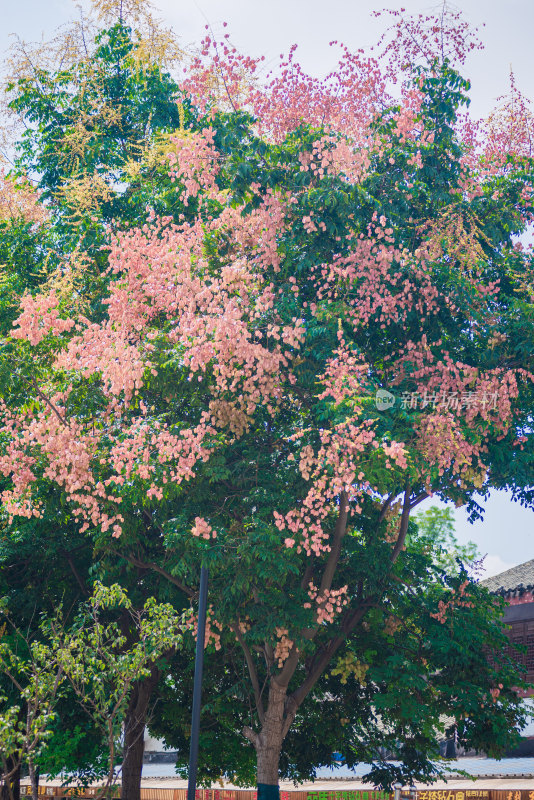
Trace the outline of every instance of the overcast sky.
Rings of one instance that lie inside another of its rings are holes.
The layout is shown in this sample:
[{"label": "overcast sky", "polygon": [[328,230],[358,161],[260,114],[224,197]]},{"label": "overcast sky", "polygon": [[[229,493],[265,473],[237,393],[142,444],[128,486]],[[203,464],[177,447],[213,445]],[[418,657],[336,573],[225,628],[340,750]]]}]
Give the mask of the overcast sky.
[{"label": "overcast sky", "polygon": [[[184,45],[199,41],[208,22],[217,32],[223,20],[229,24],[227,30],[237,48],[254,56],[265,55],[268,64],[275,66],[279,58],[294,42],[299,45],[300,60],[307,70],[320,76],[333,67],[336,61],[336,51],[329,46],[330,40],[338,40],[355,49],[372,45],[383,30],[384,22],[371,18],[371,12],[385,7],[404,8],[411,13],[432,11],[437,6],[413,0],[396,3],[385,0],[221,0],[156,0],[160,15],[181,37]],[[534,98],[534,57],[533,52],[534,0],[462,0],[453,7],[462,10],[470,23],[478,28],[486,50],[471,55],[463,73],[472,81],[472,114],[485,117],[491,110],[497,98],[508,91],[510,68],[514,71],[518,87],[530,97]],[[462,541],[473,540],[487,557],[487,576],[534,557],[534,512],[520,508],[503,493],[494,493],[486,506],[485,520],[470,526],[462,509],[456,511],[458,538]],[[67,21],[75,12],[75,3],[70,0],[0,0],[1,17],[0,48],[5,50],[9,43],[9,33],[16,33],[27,41],[48,37],[56,27]]]}]

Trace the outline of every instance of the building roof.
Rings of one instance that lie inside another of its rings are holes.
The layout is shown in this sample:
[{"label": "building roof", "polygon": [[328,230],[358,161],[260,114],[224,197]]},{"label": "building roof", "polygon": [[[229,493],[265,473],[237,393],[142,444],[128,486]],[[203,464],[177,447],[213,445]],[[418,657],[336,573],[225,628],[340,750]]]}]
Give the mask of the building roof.
[{"label": "building roof", "polygon": [[500,593],[504,594],[516,590],[528,591],[534,589],[534,559],[532,559],[505,571],[493,577],[480,581],[481,585],[485,586],[490,592]]}]

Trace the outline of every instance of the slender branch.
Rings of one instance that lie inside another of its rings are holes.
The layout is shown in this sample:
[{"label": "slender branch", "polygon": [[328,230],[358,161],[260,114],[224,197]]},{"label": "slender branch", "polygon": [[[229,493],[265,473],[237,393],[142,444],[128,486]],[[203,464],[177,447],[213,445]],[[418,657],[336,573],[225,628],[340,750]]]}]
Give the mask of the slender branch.
[{"label": "slender branch", "polygon": [[189,597],[195,597],[195,592],[180,581],[174,576],[158,565],[152,562],[144,562],[133,556],[126,554],[120,554],[123,558],[133,565],[141,569],[153,570],[164,577],[175,585]]},{"label": "slender branch", "polygon": [[412,500],[410,504],[410,510],[411,510],[421,503],[424,500],[429,497],[430,497],[429,493],[425,491],[423,491]]},{"label": "slender branch", "polygon": [[40,398],[46,403],[59,420],[64,426],[68,427],[68,421],[60,413],[56,407],[52,402],[46,395],[38,386],[37,381],[33,375],[31,381],[33,385],[35,390]]},{"label": "slender branch", "polygon": [[274,653],[272,645],[268,642],[265,642],[263,650],[266,662],[267,670],[270,671],[274,662]]},{"label": "slender branch", "polygon": [[66,559],[73,574],[81,590],[83,595],[88,596],[91,594],[82,580],[74,563],[70,554],[66,552],[64,554]]},{"label": "slender branch", "polygon": [[245,641],[237,623],[231,626],[230,626],[243,650],[245,657],[252,685],[254,693],[255,702],[258,715],[261,724],[263,724],[265,713],[261,696],[257,672],[254,663],[253,657],[249,647]]},{"label": "slender branch", "polygon": [[163,530],[159,524],[154,520],[153,516],[147,509],[143,509],[143,514],[147,519],[150,523],[152,525],[164,536],[165,535]]},{"label": "slender branch", "polygon": [[[347,526],[349,507],[349,502],[347,493],[343,490],[340,495],[340,501],[339,510],[330,551],[321,581],[320,587],[318,593],[318,597],[322,597],[327,590],[331,589],[333,579],[338,565],[341,553],[342,542],[347,530]],[[311,640],[315,637],[320,628],[319,624],[301,631],[302,637],[306,639]],[[308,585],[309,579],[305,584],[305,577],[300,584],[303,589]],[[309,564],[304,575],[306,576],[310,566]],[[324,600],[326,604],[326,597]]]},{"label": "slender branch", "polygon": [[343,629],[345,637],[353,631],[356,626],[364,616],[369,609],[377,605],[378,596],[376,595],[369,596],[351,613],[347,615],[343,622]]},{"label": "slender branch", "polygon": [[300,586],[301,589],[306,589],[309,585],[310,580],[313,576],[313,557],[310,555]]},{"label": "slender branch", "polygon": [[18,691],[22,693],[23,689],[22,685],[18,682],[14,676],[10,671],[5,665],[2,665],[2,671],[12,682]]}]

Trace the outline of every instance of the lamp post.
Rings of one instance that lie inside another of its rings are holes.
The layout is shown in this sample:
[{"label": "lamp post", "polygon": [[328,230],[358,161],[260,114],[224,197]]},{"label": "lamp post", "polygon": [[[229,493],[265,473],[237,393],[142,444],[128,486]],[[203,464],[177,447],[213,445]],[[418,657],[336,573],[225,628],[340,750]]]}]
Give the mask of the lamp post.
[{"label": "lamp post", "polygon": [[190,752],[188,776],[187,800],[195,800],[199,742],[201,699],[202,679],[207,604],[208,572],[207,567],[201,566],[196,648],[193,697]]}]

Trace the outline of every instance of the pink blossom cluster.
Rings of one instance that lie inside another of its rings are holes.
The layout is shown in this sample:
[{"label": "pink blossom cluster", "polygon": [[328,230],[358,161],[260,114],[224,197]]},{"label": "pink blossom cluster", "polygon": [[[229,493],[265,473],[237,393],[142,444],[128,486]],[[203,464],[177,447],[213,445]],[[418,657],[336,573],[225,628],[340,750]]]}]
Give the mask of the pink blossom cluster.
[{"label": "pink blossom cluster", "polygon": [[429,270],[424,262],[414,262],[413,256],[394,247],[393,229],[388,226],[386,218],[382,215],[370,237],[362,235],[354,241],[351,252],[348,256],[334,258],[331,263],[321,265],[317,289],[319,299],[323,298],[333,302],[343,298],[349,307],[348,315],[356,328],[375,320],[384,330],[389,323],[395,323],[406,329],[406,316],[415,311],[421,321],[439,310],[437,288],[433,285]]},{"label": "pink blossom cluster", "polygon": [[389,468],[393,465],[391,462],[395,462],[401,469],[408,469],[407,453],[407,449],[404,443],[394,441],[388,444],[387,442],[382,443],[382,450],[387,457],[385,463],[386,467]]},{"label": "pink blossom cluster", "polygon": [[338,348],[328,360],[325,372],[320,378],[324,390],[318,394],[318,399],[332,398],[337,405],[346,401],[350,401],[354,412],[361,410],[361,405],[356,399],[370,392],[370,388],[366,378],[369,367],[356,352],[349,348],[339,332],[338,337],[340,343]]},{"label": "pink blossom cluster", "polygon": [[320,446],[316,452],[310,443],[304,444],[300,450],[299,468],[303,478],[311,484],[301,505],[284,514],[274,511],[275,526],[286,535],[283,542],[288,549],[296,548],[296,553],[304,552],[318,556],[330,550],[329,540],[330,535],[323,524],[330,515],[337,513],[339,506],[339,498],[344,492],[349,499],[349,510],[351,515],[362,512],[357,499],[363,495],[374,496],[378,489],[367,480],[368,465],[371,458],[382,460],[390,467],[393,461],[402,471],[408,467],[407,450],[404,443],[381,441],[375,435],[372,419],[358,421],[357,417],[349,416],[347,420],[334,426],[330,431],[326,429],[319,432]]},{"label": "pink blossom cluster", "polygon": [[101,376],[104,390],[111,397],[118,397],[122,392],[128,404],[136,392],[142,387],[146,364],[138,344],[133,342],[130,332],[118,322],[107,321],[101,324],[89,324],[81,335],[71,338],[65,350],[59,353],[55,363],[56,368],[74,371],[88,377],[94,374]]},{"label": "pink blossom cluster", "polygon": [[114,470],[105,483],[120,487],[135,477],[144,482],[149,482],[148,495],[161,499],[161,485],[171,482],[178,485],[194,476],[194,468],[198,462],[207,460],[210,453],[204,444],[206,437],[215,430],[204,422],[193,428],[184,428],[174,433],[157,420],[149,422],[142,417],[133,421],[112,445],[106,463]]},{"label": "pink blossom cluster", "polygon": [[191,532],[195,537],[199,537],[208,540],[217,538],[217,534],[205,519],[201,517],[197,516],[194,521],[194,525]]},{"label": "pink blossom cluster", "polygon": [[[206,614],[205,627],[204,648],[206,648],[213,642],[215,650],[220,650],[222,646],[221,641],[221,635],[224,629],[223,624],[217,620],[214,616],[213,606],[210,604],[207,609]],[[194,638],[197,639],[198,631],[198,616],[190,610],[187,620],[187,626],[191,631]]]},{"label": "pink blossom cluster", "polygon": [[62,488],[73,508],[73,516],[81,522],[81,531],[86,530],[90,524],[99,525],[103,531],[111,529],[114,536],[120,535],[122,516],[116,512],[110,515],[103,510],[102,503],[111,504],[116,510],[122,499],[108,493],[104,484],[94,478],[92,463],[96,448],[96,441],[90,434],[86,433],[78,422],[64,419],[64,409],[60,403],[62,399],[60,395],[49,401],[51,406],[33,415],[29,414],[15,423],[6,414],[0,432],[14,435],[5,454],[0,457],[0,473],[12,477],[12,488],[2,493],[2,500],[11,516],[40,516],[40,507],[31,501],[31,492],[36,476],[37,454],[46,459],[42,468],[43,477]]},{"label": "pink blossom cluster", "polygon": [[288,631],[286,628],[276,627],[275,631],[278,640],[274,652],[274,656],[278,661],[278,667],[281,668],[288,657],[294,642],[288,638]]},{"label": "pink blossom cluster", "polygon": [[447,620],[447,612],[455,608],[471,608],[475,605],[469,598],[466,590],[469,585],[469,581],[465,580],[459,587],[458,590],[452,589],[451,592],[451,599],[447,601],[440,600],[438,604],[438,612],[429,614],[430,616],[438,620],[443,625]]},{"label": "pink blossom cluster", "polygon": [[[473,366],[456,361],[444,350],[440,341],[428,342],[424,334],[419,343],[409,342],[403,352],[392,362],[391,385],[406,385],[406,380],[414,390],[424,396],[441,393],[462,395],[471,391],[481,398],[494,398],[495,402],[481,402],[466,405],[460,404],[437,413],[429,413],[422,416],[416,426],[418,435],[415,445],[427,465],[437,467],[439,475],[452,468],[458,475],[471,465],[484,469],[483,455],[487,438],[494,432],[505,435],[513,421],[513,400],[519,395],[519,380],[532,381],[534,376],[522,370],[497,368],[483,372]],[[469,430],[476,430],[479,434],[475,438],[469,434]],[[479,425],[481,420],[491,423],[491,427]]]},{"label": "pink blossom cluster", "polygon": [[[312,581],[308,587],[308,595],[311,601],[317,605],[316,620],[317,624],[328,624],[333,622],[336,615],[340,614],[344,606],[348,605],[349,599],[347,595],[348,591],[348,586],[346,585],[337,590],[331,589],[324,589],[321,593]],[[304,608],[311,608],[311,603],[305,603]]]},{"label": "pink blossom cluster", "polygon": [[371,154],[375,149],[376,143],[374,138],[369,132],[362,141],[356,141],[346,136],[329,134],[314,142],[312,152],[300,152],[301,171],[310,172],[321,179],[325,175],[340,176],[350,184],[357,184],[363,182],[367,174],[371,159]]},{"label": "pink blossom cluster", "polygon": [[47,221],[48,217],[47,209],[40,200],[40,193],[31,184],[28,179],[21,177],[15,178],[7,175],[4,168],[0,166],[0,220],[4,221],[13,222],[22,220],[27,223],[31,223],[35,227],[41,225]]},{"label": "pink blossom cluster", "polygon": [[72,319],[64,319],[60,317],[59,299],[53,291],[49,295],[33,295],[25,294],[21,301],[22,312],[13,324],[16,328],[12,332],[12,337],[26,340],[33,346],[39,344],[47,334],[59,334],[72,329],[75,323]]},{"label": "pink blossom cluster", "polygon": [[217,152],[214,147],[214,129],[206,128],[199,132],[185,132],[171,138],[175,150],[168,154],[171,179],[180,181],[184,187],[180,197],[187,207],[190,198],[196,198],[201,193],[208,196],[218,194],[215,179],[218,171]]},{"label": "pink blossom cluster", "polygon": [[[73,422],[63,415],[68,389],[55,411],[46,404],[46,392],[42,392],[43,411],[38,419],[45,433],[37,438],[35,421],[21,424],[23,442],[3,466],[14,482],[4,498],[14,512],[39,513],[29,498],[35,476],[33,452],[37,446],[46,460],[45,475],[64,487],[84,530],[93,524],[120,536],[122,519],[116,509],[122,490],[134,479],[145,486],[147,498],[161,501],[166,482],[178,484],[193,477],[197,463],[210,457],[207,443],[219,428],[235,438],[243,435],[260,404],[273,414],[283,397],[283,385],[292,383],[291,364],[305,336],[304,321],[295,317],[290,324],[279,324],[274,315],[275,294],[265,272],[279,269],[278,236],[285,223],[284,203],[271,191],[258,207],[245,214],[243,208],[225,204],[218,216],[197,217],[192,223],[174,224],[151,213],[144,227],[119,234],[112,238],[109,255],[111,282],[107,304],[107,318],[96,324],[79,315],[76,322],[59,318],[57,297],[52,293],[35,298],[25,297],[14,335],[36,345],[49,331],[59,334],[71,333],[58,353],[53,367],[74,376],[98,376],[108,403],[97,426],[93,420]],[[146,381],[159,373],[155,356],[162,318],[165,322],[164,348],[178,356],[190,380],[205,381],[212,397],[197,423],[173,427],[151,417],[142,397]],[[189,195],[214,191],[213,136],[211,129],[195,139],[188,137],[178,143],[174,172],[184,177]],[[214,274],[205,258],[206,237],[228,242],[228,260]],[[207,531],[196,523],[192,531],[204,536]],[[108,473],[101,481],[95,477],[97,469]]]}]

